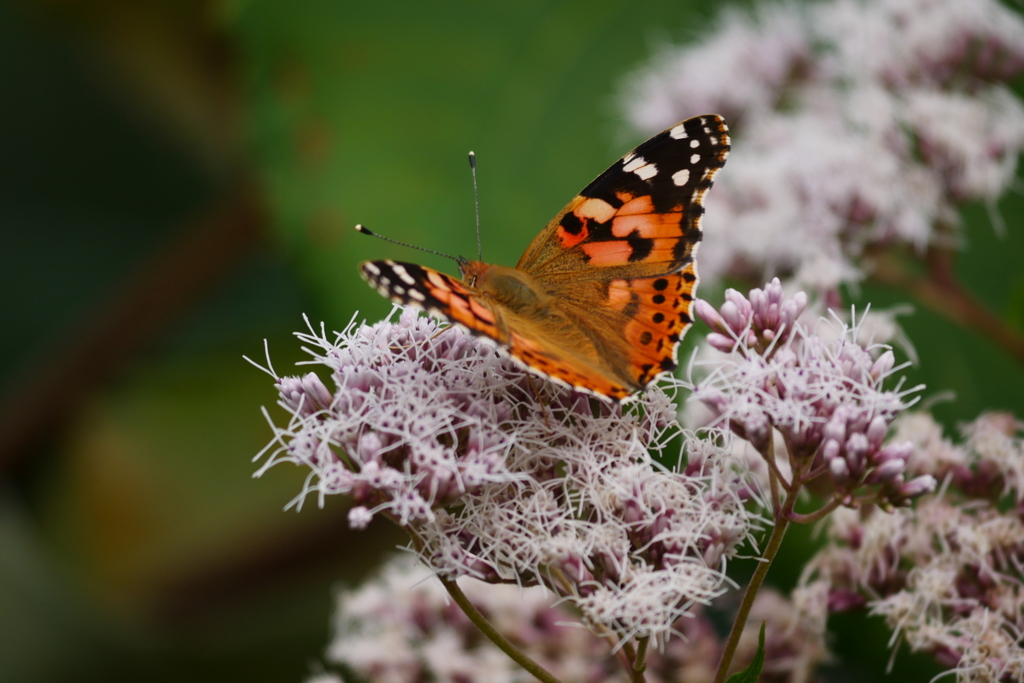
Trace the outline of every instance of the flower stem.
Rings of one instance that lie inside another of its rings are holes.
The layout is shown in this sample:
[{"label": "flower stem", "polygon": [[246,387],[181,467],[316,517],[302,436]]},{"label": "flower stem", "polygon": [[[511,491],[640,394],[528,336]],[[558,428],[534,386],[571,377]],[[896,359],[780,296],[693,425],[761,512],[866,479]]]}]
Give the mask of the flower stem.
[{"label": "flower stem", "polygon": [[[727,676],[741,636],[756,596],[780,548],[790,521],[789,517],[793,512],[798,492],[804,481],[801,477],[802,471],[794,470],[791,488],[787,488],[787,497],[781,510],[776,509],[775,525],[760,561],[745,591],[720,660],[714,683],[724,683]],[[767,462],[773,463],[775,459],[774,438],[770,434],[766,451],[762,455]]]},{"label": "flower stem", "polygon": [[786,502],[786,507],[778,517],[762,558],[746,589],[723,652],[715,678],[715,683],[724,683],[731,665],[735,652],[755,598],[780,547],[787,528],[789,524],[788,513],[792,506],[790,502],[795,496]]},{"label": "flower stem", "polygon": [[818,521],[826,516],[838,507],[842,502],[840,498],[835,498],[818,510],[811,513],[803,514],[791,512],[787,515],[789,521],[800,524],[806,524]]},{"label": "flower stem", "polygon": [[634,678],[640,681],[644,680],[644,673],[646,669],[646,664],[645,660],[647,648],[649,643],[649,636],[640,638],[635,659],[633,665]]},{"label": "flower stem", "polygon": [[525,670],[543,683],[560,683],[558,679],[536,662],[521,651],[491,625],[461,590],[455,581],[442,577],[437,577],[456,603],[471,621],[487,638]]}]

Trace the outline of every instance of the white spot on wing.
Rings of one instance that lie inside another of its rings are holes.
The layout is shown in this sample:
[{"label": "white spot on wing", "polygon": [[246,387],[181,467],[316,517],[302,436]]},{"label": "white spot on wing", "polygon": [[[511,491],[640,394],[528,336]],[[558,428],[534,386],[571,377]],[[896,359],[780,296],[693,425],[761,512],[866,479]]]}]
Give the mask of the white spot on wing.
[{"label": "white spot on wing", "polygon": [[628,158],[628,162],[623,165],[623,170],[627,172],[634,172],[638,169],[647,164],[646,160],[642,157],[638,157],[631,154]]},{"label": "white spot on wing", "polygon": [[688,169],[683,169],[672,175],[672,179],[673,183],[677,186],[683,186],[688,182],[690,173]]},{"label": "white spot on wing", "polygon": [[623,166],[623,171],[635,173],[643,180],[647,180],[657,175],[657,166],[652,163],[648,163],[642,156],[637,156]]},{"label": "white spot on wing", "polygon": [[670,136],[674,139],[684,139],[687,137],[687,133],[683,124],[679,124],[670,130]]},{"label": "white spot on wing", "polygon": [[416,281],[403,266],[396,264],[392,266],[393,272],[404,282],[409,285],[415,285]]},{"label": "white spot on wing", "polygon": [[579,218],[588,218],[593,219],[600,223],[604,223],[615,215],[617,209],[606,202],[598,198],[588,198],[577,207],[574,212]]},{"label": "white spot on wing", "polygon": [[363,265],[363,269],[367,272],[375,276],[380,274],[381,272],[380,268],[375,264],[371,262],[368,262]]},{"label": "white spot on wing", "polygon": [[643,180],[647,180],[657,175],[658,170],[656,164],[648,164],[635,170],[634,173],[639,176]]},{"label": "white spot on wing", "polygon": [[414,289],[410,289],[408,293],[409,298],[413,299],[420,302],[425,301],[425,295],[418,290]]},{"label": "white spot on wing", "polygon": [[690,144],[691,148],[695,148],[699,146],[700,145],[700,141],[696,139],[693,139]]},{"label": "white spot on wing", "polygon": [[698,154],[693,154],[690,159],[690,163],[692,164],[696,164],[700,159],[700,155]]}]

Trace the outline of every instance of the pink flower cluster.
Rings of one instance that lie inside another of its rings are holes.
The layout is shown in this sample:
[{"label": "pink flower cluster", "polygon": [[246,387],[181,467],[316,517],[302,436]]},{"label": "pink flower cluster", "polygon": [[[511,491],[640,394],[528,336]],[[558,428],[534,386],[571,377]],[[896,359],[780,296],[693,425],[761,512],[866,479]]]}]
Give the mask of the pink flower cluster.
[{"label": "pink flower cluster", "polygon": [[506,363],[495,356],[493,350],[460,333],[439,334],[435,323],[407,311],[397,323],[383,322],[372,327],[352,324],[333,341],[313,330],[297,335],[315,353],[313,363],[327,369],[335,389],[331,392],[316,373],[276,378],[281,406],[292,415],[286,427],[274,426],[275,438],[268,446],[270,455],[258,474],[283,461],[311,468],[309,484],[296,501],[315,491],[319,496],[347,494],[357,503],[349,516],[353,526],[364,527],[376,513],[385,512],[406,525],[435,519],[435,510],[490,482],[514,478],[506,468],[507,436],[501,426],[510,420],[513,409],[505,394],[515,392],[518,386],[507,386],[508,381],[526,385],[521,376],[507,379],[500,392],[479,381],[482,376],[503,374]]},{"label": "pink flower cluster", "polygon": [[[1020,435],[1022,425],[1005,414],[985,415],[964,428],[964,443],[955,444],[941,436],[941,428],[925,413],[909,413],[898,419],[896,433],[912,442],[915,453],[907,466],[910,473],[930,472],[943,477],[943,492],[922,498],[914,508],[902,508],[885,515],[876,510],[834,512],[828,527],[830,543],[809,562],[801,581],[804,591],[820,596],[814,611],[826,604],[832,612],[868,607],[872,613],[884,616],[892,629],[916,650],[932,653],[941,664],[954,670],[958,681],[1005,683],[1024,680],[1024,528],[1019,501],[1024,500],[1024,439]],[[1018,505],[1007,505],[1007,497]]]},{"label": "pink flower cluster", "polygon": [[907,482],[904,471],[915,450],[909,442],[885,442],[892,420],[909,405],[907,398],[917,390],[883,389],[883,382],[895,371],[893,351],[880,345],[864,347],[858,341],[858,329],[836,322],[834,328],[821,321],[813,333],[799,321],[808,300],[803,291],[787,300],[777,278],[762,289],[754,289],[747,298],[734,290],[727,291],[725,304],[717,311],[704,301],[697,304],[697,315],[716,331],[707,340],[710,346],[727,355],[703,364],[709,375],[694,386],[693,399],[704,403],[712,411],[712,424],[727,426],[765,455],[775,431],[781,436],[791,468],[798,462],[808,463],[807,482],[828,473],[835,496],[846,506],[857,506],[861,501],[857,496],[872,486],[872,500],[888,505],[908,505],[911,499],[933,490],[937,480],[927,473]]},{"label": "pink flower cluster", "polygon": [[[645,392],[629,407],[614,406],[541,380],[534,380],[491,346],[454,327],[442,328],[435,322],[404,309],[396,322],[350,327],[330,340],[322,330],[299,334],[313,356],[310,362],[328,372],[333,390],[314,374],[276,379],[288,423],[277,427],[260,474],[275,463],[290,462],[311,469],[305,495],[347,494],[354,500],[349,523],[363,528],[375,514],[385,514],[410,533],[416,553],[436,572],[452,578],[467,575],[493,583],[542,585],[573,604],[587,627],[629,638],[647,636],[659,642],[669,637],[676,621],[696,604],[705,604],[725,590],[724,567],[759,521],[745,506],[753,488],[742,465],[717,438],[681,434],[672,399],[657,387]],[[670,469],[681,460],[679,445],[694,456],[684,471]]]},{"label": "pink flower cluster", "polygon": [[[426,680],[500,683],[526,680],[517,666],[481,635],[435,582],[422,580],[430,574],[407,557],[398,557],[386,564],[373,580],[339,595],[333,639],[326,656],[329,663],[347,666],[364,680],[391,683],[418,683]],[[608,656],[608,642],[572,624],[579,618],[566,603],[552,605],[550,596],[540,587],[493,586],[468,578],[459,582],[476,607],[512,642],[564,682],[609,683],[623,680],[622,672]],[[754,606],[752,622],[740,645],[740,661],[748,661],[754,654],[760,622],[767,621],[766,665],[760,680],[769,683],[804,680],[826,654],[820,635],[797,607],[773,591],[765,591]],[[673,626],[682,637],[670,640],[662,649],[649,651],[644,679],[649,683],[711,681],[722,644],[710,619],[698,608]],[[308,683],[341,683],[339,678],[321,677]]]}]

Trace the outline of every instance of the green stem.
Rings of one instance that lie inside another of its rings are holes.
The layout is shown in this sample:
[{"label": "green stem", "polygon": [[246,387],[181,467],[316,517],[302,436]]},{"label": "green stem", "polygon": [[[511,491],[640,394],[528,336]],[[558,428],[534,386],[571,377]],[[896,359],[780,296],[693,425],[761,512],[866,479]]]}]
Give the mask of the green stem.
[{"label": "green stem", "polygon": [[[774,510],[776,518],[775,525],[762,557],[745,591],[720,660],[714,683],[724,683],[727,676],[741,636],[756,596],[780,548],[793,511],[799,490],[804,482],[801,476],[806,467],[794,467],[792,482],[786,487],[787,495],[783,508]],[[771,468],[775,463],[774,433],[770,433],[765,453],[761,453]],[[772,472],[779,474],[773,467]]]},{"label": "green stem", "polygon": [[747,586],[719,664],[714,683],[724,683],[746,622],[755,598],[780,547],[787,528],[789,524],[788,514],[792,512],[792,502],[796,496],[790,496],[782,512],[778,517],[762,558],[750,581]]},{"label": "green stem", "polygon": [[633,665],[633,679],[638,683],[644,682],[644,673],[646,669],[645,657],[649,642],[649,635],[639,639],[638,643],[638,647]]},{"label": "green stem", "polygon": [[560,681],[536,662],[525,654],[494,628],[469,600],[454,581],[442,577],[438,577],[449,594],[470,620],[487,638],[525,670],[543,683],[560,683]]},{"label": "green stem", "polygon": [[842,504],[840,498],[835,498],[821,508],[814,512],[805,514],[790,512],[787,517],[791,522],[801,524],[806,524],[818,521],[826,516]]}]

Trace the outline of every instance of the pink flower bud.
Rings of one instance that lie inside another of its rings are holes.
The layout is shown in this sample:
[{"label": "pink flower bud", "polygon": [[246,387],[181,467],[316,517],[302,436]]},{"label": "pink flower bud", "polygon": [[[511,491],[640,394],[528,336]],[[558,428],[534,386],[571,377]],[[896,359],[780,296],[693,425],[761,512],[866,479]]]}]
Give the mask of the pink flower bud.
[{"label": "pink flower bud", "polygon": [[933,492],[936,489],[937,483],[936,479],[931,475],[922,475],[911,480],[899,488],[899,495],[905,498],[915,498],[925,494]]},{"label": "pink flower bud", "polygon": [[866,436],[871,450],[877,450],[881,445],[887,433],[888,427],[887,421],[882,416],[876,416],[871,422],[868,427]]},{"label": "pink flower bud", "polygon": [[331,406],[333,399],[332,395],[316,373],[310,372],[302,378],[301,383],[302,387],[313,403],[318,409],[326,409]]},{"label": "pink flower bud", "polygon": [[825,444],[822,450],[822,455],[826,460],[831,461],[839,458],[841,450],[841,446],[839,442],[833,439],[829,439]]},{"label": "pink flower bud", "polygon": [[349,510],[348,517],[349,528],[356,530],[363,530],[369,525],[373,518],[373,516],[369,509],[363,506],[355,506]]},{"label": "pink flower bud", "polygon": [[712,332],[706,336],[707,343],[716,349],[725,353],[729,353],[733,351],[736,345],[736,341],[733,339],[717,332]]},{"label": "pink flower bud", "polygon": [[914,450],[914,446],[912,442],[908,442],[893,443],[887,444],[877,451],[872,460],[876,464],[880,464],[892,460],[896,460],[907,461],[913,454]]},{"label": "pink flower bud", "polygon": [[891,460],[884,463],[870,472],[865,481],[866,483],[871,484],[887,481],[902,473],[905,468],[906,463],[902,460]]},{"label": "pink flower bud", "polygon": [[870,374],[874,379],[879,380],[888,374],[894,366],[895,362],[895,356],[891,350],[887,350],[875,361],[870,370]]},{"label": "pink flower bud", "polygon": [[833,458],[829,463],[829,468],[834,482],[840,486],[844,485],[849,479],[849,469],[845,460],[841,458]]},{"label": "pink flower bud", "polygon": [[839,413],[839,410],[826,425],[823,431],[823,438],[841,442],[845,441],[846,435],[846,426],[845,421]]},{"label": "pink flower bud", "polygon": [[731,301],[727,301],[720,307],[720,314],[725,321],[729,329],[736,333],[741,332],[746,326],[748,321],[735,303]]},{"label": "pink flower bud", "polygon": [[712,305],[702,299],[697,299],[694,308],[696,315],[710,327],[718,332],[726,333],[727,327],[725,321],[719,314]]}]

